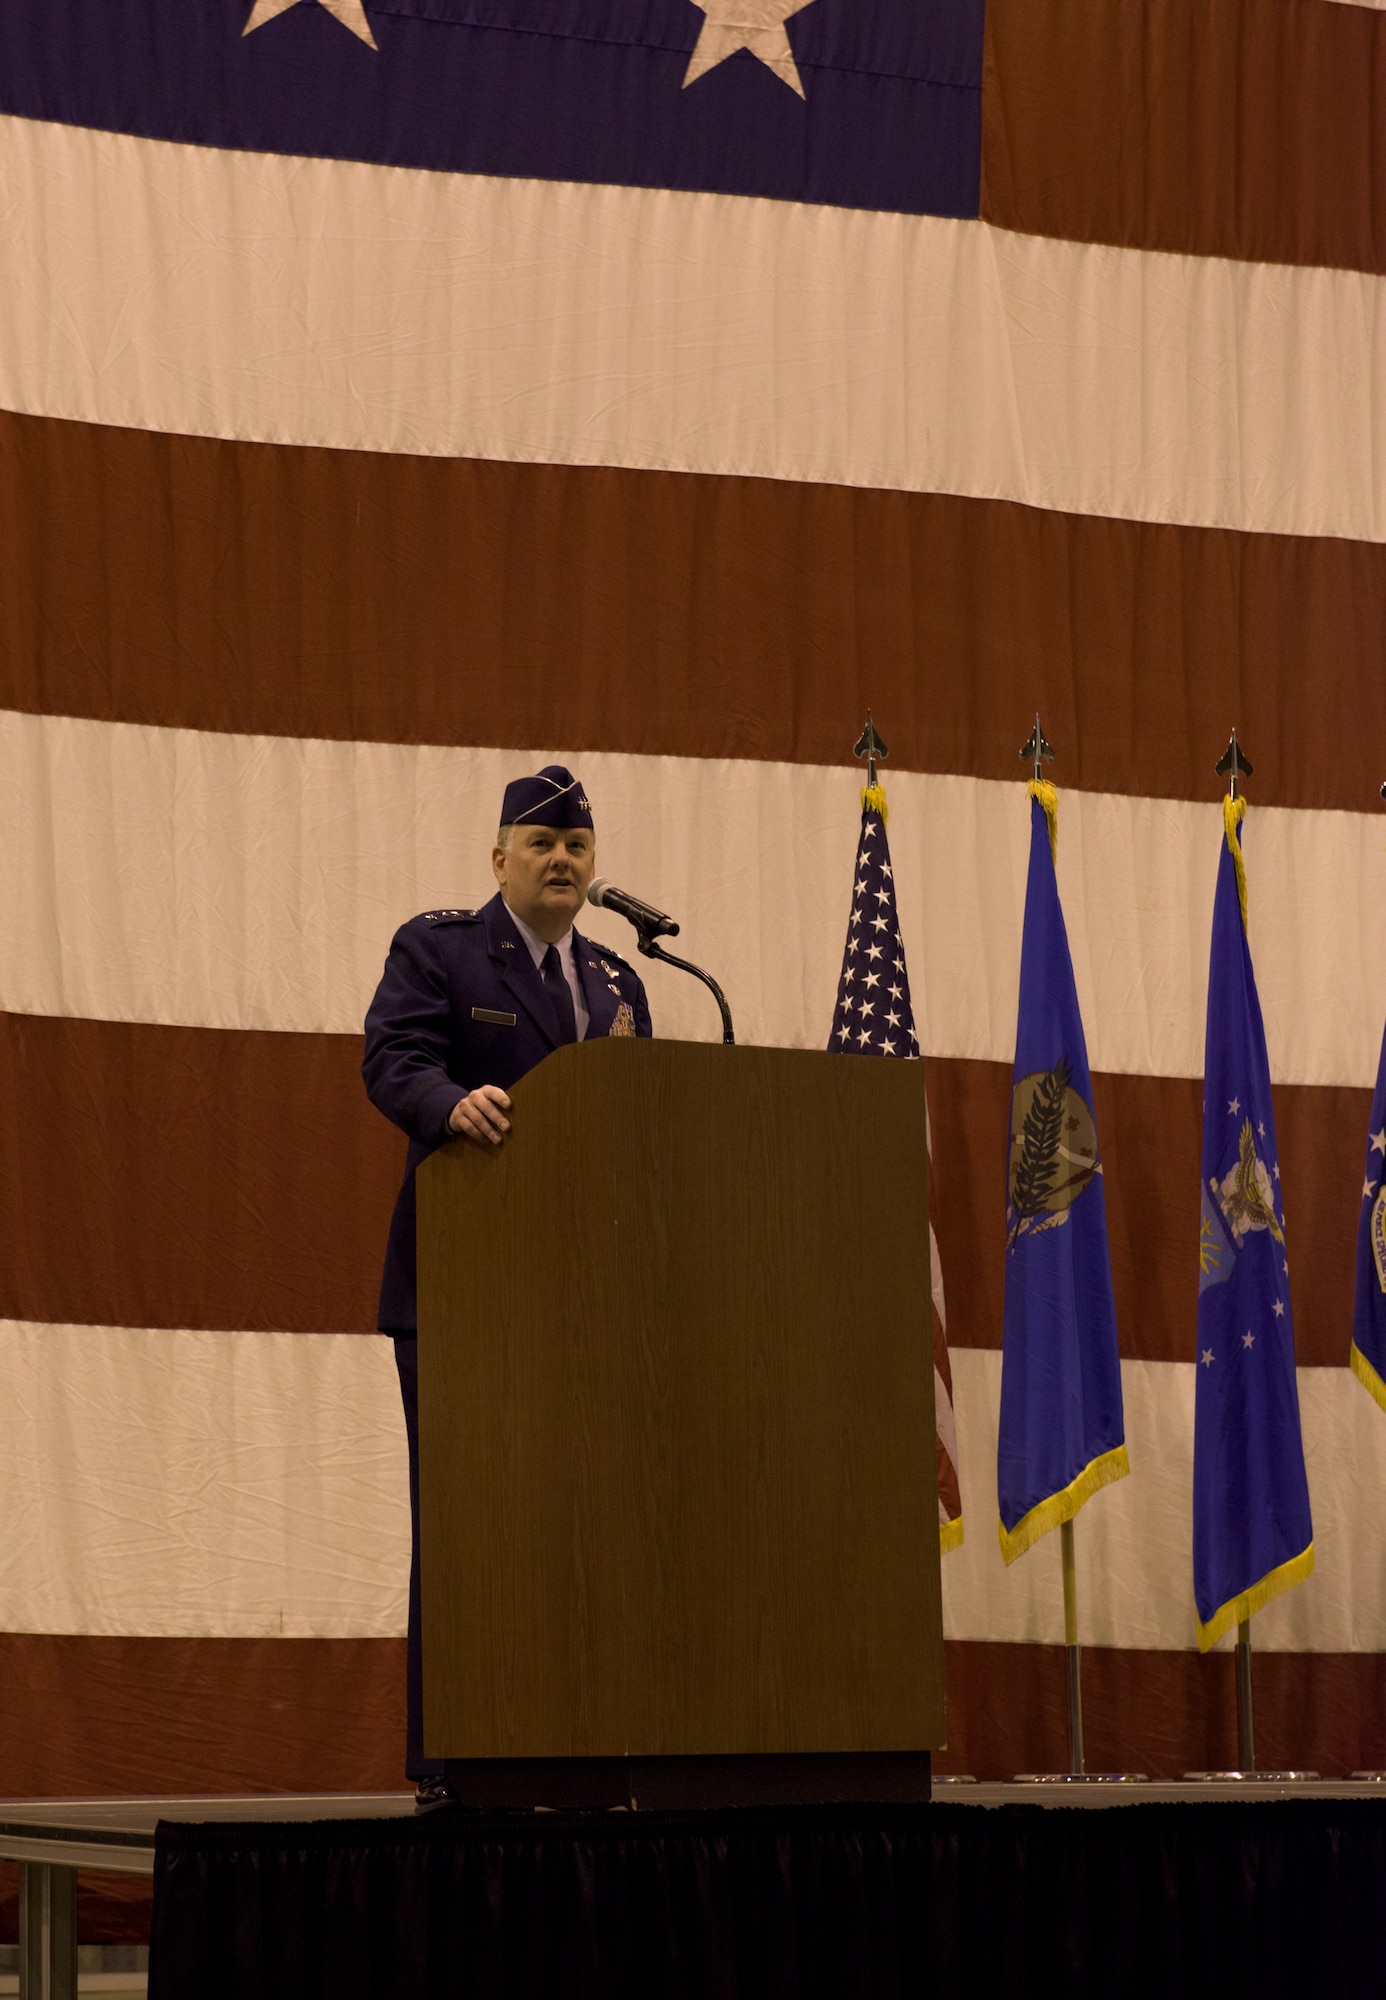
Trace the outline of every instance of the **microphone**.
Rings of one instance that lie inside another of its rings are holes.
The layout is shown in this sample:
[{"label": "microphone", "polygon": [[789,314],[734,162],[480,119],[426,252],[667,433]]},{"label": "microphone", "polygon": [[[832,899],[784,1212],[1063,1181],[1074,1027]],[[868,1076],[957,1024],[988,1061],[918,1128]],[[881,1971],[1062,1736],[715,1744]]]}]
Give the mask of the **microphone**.
[{"label": "microphone", "polygon": [[657,940],[662,936],[678,936],[680,927],[674,920],[602,878],[592,881],[586,899],[595,906],[608,909],[623,916],[637,929],[639,936],[637,948],[640,954],[686,971],[706,985],[716,999],[722,1019],[724,1044],[733,1045],[735,1039],[731,1016],[725,996],[717,982],[705,970],[662,949]]},{"label": "microphone", "polygon": [[623,916],[640,932],[643,939],[652,939],[662,936],[678,936],[680,928],[677,922],[601,877],[592,882],[587,893],[587,900],[596,906],[608,909]]}]

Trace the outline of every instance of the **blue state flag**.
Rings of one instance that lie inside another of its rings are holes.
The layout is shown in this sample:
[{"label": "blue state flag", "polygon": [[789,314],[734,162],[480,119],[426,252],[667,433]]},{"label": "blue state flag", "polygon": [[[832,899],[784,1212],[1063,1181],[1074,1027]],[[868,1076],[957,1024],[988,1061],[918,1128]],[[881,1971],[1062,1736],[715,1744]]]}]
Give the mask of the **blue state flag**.
[{"label": "blue state flag", "polygon": [[1011,1563],[1046,1531],[1073,1517],[1095,1490],[1129,1473],[1101,1162],[1085,1043],[1055,871],[1057,798],[1052,784],[1031,784],[1031,847],[1023,933],[1019,1011],[1010,1122],[1002,1383],[998,1452],[999,1540],[1004,1560]]},{"label": "blue state flag", "polygon": [[1355,1303],[1350,1361],[1354,1373],[1381,1407],[1386,1410],[1386,1040],[1384,1036],[1369,1124],[1358,1235]]},{"label": "blue state flag", "polygon": [[1246,890],[1239,828],[1245,801],[1228,799],[1215,899],[1208,990],[1204,1090],[1193,1507],[1194,1584],[1201,1650],[1208,1650],[1227,1629],[1309,1575],[1313,1568],[1312,1525],[1300,1427],[1284,1220],[1266,1044],[1246,930]]}]

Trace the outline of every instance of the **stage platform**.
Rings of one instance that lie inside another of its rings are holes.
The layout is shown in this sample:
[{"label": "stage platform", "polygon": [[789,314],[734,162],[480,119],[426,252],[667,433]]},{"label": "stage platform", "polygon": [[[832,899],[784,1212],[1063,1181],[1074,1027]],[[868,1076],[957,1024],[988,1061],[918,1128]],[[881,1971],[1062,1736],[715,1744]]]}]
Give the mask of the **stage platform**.
[{"label": "stage platform", "polygon": [[1162,1995],[1248,1984],[1261,1996],[1386,1978],[1386,1783],[1370,1779],[1335,1781],[1228,1777],[1186,1782],[938,1783],[931,1805],[641,1813],[414,1813],[412,1793],[0,1801],[0,1856],[20,1861],[26,1936],[20,1991],[29,2000],[64,2000],[76,1992],[75,1884],[79,1868],[157,1876],[149,2000],[387,1996],[552,1994],[694,2000],[739,1996],[890,2000],[898,1993],[1029,1992],[1033,1954]]}]

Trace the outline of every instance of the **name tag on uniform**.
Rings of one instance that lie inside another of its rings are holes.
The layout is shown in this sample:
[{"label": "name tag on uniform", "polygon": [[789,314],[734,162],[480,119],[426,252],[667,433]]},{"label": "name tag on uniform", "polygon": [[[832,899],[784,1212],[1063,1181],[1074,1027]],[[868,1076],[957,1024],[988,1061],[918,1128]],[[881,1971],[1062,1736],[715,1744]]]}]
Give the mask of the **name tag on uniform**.
[{"label": "name tag on uniform", "polygon": [[473,1021],[509,1027],[516,1025],[516,1015],[512,1012],[499,1011],[475,1006],[471,1010],[471,1017]]}]

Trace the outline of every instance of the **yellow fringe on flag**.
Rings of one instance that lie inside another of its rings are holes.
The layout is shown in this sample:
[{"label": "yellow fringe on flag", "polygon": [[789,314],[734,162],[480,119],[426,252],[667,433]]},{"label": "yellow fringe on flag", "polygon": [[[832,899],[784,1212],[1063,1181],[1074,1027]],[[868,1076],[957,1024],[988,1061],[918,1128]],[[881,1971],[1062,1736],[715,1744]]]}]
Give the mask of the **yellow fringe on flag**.
[{"label": "yellow fringe on flag", "polygon": [[1074,1517],[1085,1502],[1100,1489],[1130,1474],[1127,1449],[1124,1444],[1092,1460],[1067,1487],[1052,1495],[1025,1514],[1009,1533],[1002,1522],[998,1521],[998,1534],[1001,1553],[1006,1564],[1011,1564],[1047,1532]]},{"label": "yellow fringe on flag", "polygon": [[1271,1571],[1249,1590],[1221,1606],[1206,1625],[1198,1623],[1199,1651],[1206,1652],[1233,1626],[1249,1618],[1273,1599],[1306,1579],[1314,1570],[1314,1552],[1312,1541],[1305,1551]]},{"label": "yellow fringe on flag", "polygon": [[1352,1371],[1380,1407],[1386,1411],[1386,1383],[1354,1342],[1350,1349],[1350,1366]]},{"label": "yellow fringe on flag", "polygon": [[869,810],[878,814],[884,825],[888,819],[888,807],[883,786],[878,782],[862,789],[860,797],[863,812]]},{"label": "yellow fringe on flag", "polygon": [[1026,788],[1030,796],[1039,802],[1045,814],[1048,826],[1052,860],[1057,864],[1057,789],[1051,781],[1044,779],[1031,779]]},{"label": "yellow fringe on flag", "polygon": [[1243,929],[1247,930],[1247,889],[1243,855],[1238,830],[1245,814],[1245,800],[1240,796],[1233,798],[1229,793],[1223,801],[1225,833],[1228,847],[1234,861]]},{"label": "yellow fringe on flag", "polygon": [[964,1539],[964,1527],[962,1515],[954,1519],[940,1524],[940,1554],[945,1554],[961,1546]]}]

